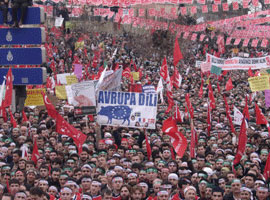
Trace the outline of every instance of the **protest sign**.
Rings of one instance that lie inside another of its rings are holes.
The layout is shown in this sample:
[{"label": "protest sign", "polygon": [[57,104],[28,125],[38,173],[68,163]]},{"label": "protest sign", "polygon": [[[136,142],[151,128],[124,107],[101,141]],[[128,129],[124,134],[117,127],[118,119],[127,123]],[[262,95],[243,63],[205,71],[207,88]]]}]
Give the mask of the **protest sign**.
[{"label": "protest sign", "polygon": [[133,80],[135,81],[139,81],[140,79],[140,77],[139,72],[131,72],[132,77],[133,75]]},{"label": "protest sign", "polygon": [[25,101],[25,106],[40,106],[44,105],[42,93],[43,91],[45,94],[45,89],[41,89],[42,88],[38,89],[28,89],[26,90],[27,94],[27,97]]},{"label": "protest sign", "polygon": [[66,91],[65,86],[66,85],[56,85],[55,88],[56,97],[59,99],[67,99]]},{"label": "protest sign", "polygon": [[57,74],[57,83],[64,85],[68,84],[67,83],[66,78],[66,76],[70,76],[72,74],[68,73],[64,73],[62,74]]},{"label": "protest sign", "polygon": [[208,72],[211,70],[211,65],[209,63],[203,62],[200,64],[201,70],[203,73]]},{"label": "protest sign", "polygon": [[269,76],[265,75],[261,76],[252,77],[248,78],[248,81],[252,92],[261,91],[267,90],[270,89],[269,82]]},{"label": "protest sign", "polygon": [[67,85],[69,85],[73,84],[78,83],[78,79],[77,79],[76,75],[70,75],[66,76],[66,81]]},{"label": "protest sign", "polygon": [[68,102],[69,104],[73,105],[75,110],[74,111],[76,115],[96,114],[96,104],[95,93],[94,82],[92,81],[86,81],[84,82],[78,83],[66,86],[66,91]]},{"label": "protest sign", "polygon": [[152,85],[144,85],[142,88],[143,92],[146,93],[155,93],[156,91],[154,86]]},{"label": "protest sign", "polygon": [[80,79],[82,78],[82,69],[84,67],[80,64],[74,64],[74,74],[76,75],[77,79],[81,80]]},{"label": "protest sign", "polygon": [[125,92],[103,91],[99,91],[98,95],[97,112],[97,122],[101,125],[107,125],[140,128],[155,129],[156,118],[157,108],[157,93],[141,93]]},{"label": "protest sign", "polygon": [[265,90],[265,105],[268,109],[270,106],[270,90]]},{"label": "protest sign", "polygon": [[206,57],[206,62],[205,62],[201,64],[201,68],[202,72],[205,72],[210,71],[212,65],[216,65],[214,66],[219,67],[223,70],[248,70],[249,68],[254,69],[270,68],[270,56],[255,58],[248,58],[234,57],[229,59],[225,59],[219,58],[209,54],[207,54]]},{"label": "protest sign", "polygon": [[56,17],[55,20],[55,27],[61,27],[63,23],[64,19],[65,18],[60,17]]}]

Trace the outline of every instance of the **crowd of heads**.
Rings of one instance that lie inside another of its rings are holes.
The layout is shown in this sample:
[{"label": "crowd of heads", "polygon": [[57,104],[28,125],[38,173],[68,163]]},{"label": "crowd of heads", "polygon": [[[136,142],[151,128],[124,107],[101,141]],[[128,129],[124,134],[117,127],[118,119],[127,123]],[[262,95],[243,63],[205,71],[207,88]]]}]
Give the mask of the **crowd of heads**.
[{"label": "crowd of heads", "polygon": [[[91,120],[87,117],[75,117],[74,112],[74,107],[61,100],[55,103],[55,108],[73,126],[84,133],[87,137],[80,154],[72,139],[65,135],[61,135],[56,132],[56,121],[49,116],[46,109],[39,107],[25,107],[24,110],[28,118],[28,122],[22,121],[22,112],[15,112],[14,117],[17,122],[18,126],[13,128],[10,119],[0,118],[0,176],[0,197],[4,200],[34,199],[43,200],[60,198],[64,200],[79,199],[83,200],[116,199],[129,200],[156,199],[160,200],[177,199],[193,200],[198,199],[221,200],[219,199],[265,200],[269,199],[269,181],[264,178],[263,173],[270,148],[270,141],[266,125],[256,125],[254,102],[258,104],[269,121],[270,109],[265,106],[263,92],[257,92],[256,96],[251,94],[247,79],[248,75],[246,71],[236,70],[230,71],[218,78],[214,75],[202,76],[200,68],[195,67],[196,60],[204,61],[206,52],[213,53],[218,50],[210,37],[206,41],[198,43],[180,40],[180,44],[184,57],[177,66],[179,71],[183,78],[181,88],[173,90],[173,98],[178,104],[184,121],[177,124],[179,130],[187,138],[188,147],[183,157],[179,157],[174,150],[169,136],[162,132],[163,121],[174,113],[173,108],[169,113],[165,113],[167,106],[167,97],[164,96],[165,104],[159,101],[156,119],[156,128],[152,130],[148,129],[113,126],[99,126],[95,117]],[[57,73],[72,72],[73,57],[77,57],[84,66],[84,73],[87,69],[89,74],[97,74],[100,66],[106,61],[109,68],[114,69],[117,63],[124,68],[129,67],[134,71],[134,67],[130,63],[132,59],[142,71],[142,78],[136,83],[144,85],[149,84],[157,86],[160,77],[159,72],[162,61],[166,55],[170,74],[173,74],[172,57],[174,36],[168,35],[165,44],[158,47],[153,45],[151,38],[151,33],[145,34],[95,32],[91,30],[82,33],[77,28],[60,37],[56,37],[53,32],[49,33],[47,43],[52,45],[55,51],[47,64],[49,74],[53,77]],[[245,95],[251,96],[248,106],[250,115],[247,131],[248,140],[245,152],[241,160],[237,165],[233,166],[233,162],[236,152],[240,126],[235,125],[236,133],[232,133],[225,111],[224,93],[231,109],[233,105],[242,111],[245,106]],[[197,135],[196,156],[191,159],[189,147],[191,136],[190,118],[185,109],[185,93],[190,93],[191,103],[194,109],[194,125]],[[267,49],[241,48],[226,46],[225,53],[218,55],[224,58],[240,55],[247,52],[251,58],[270,54]],[[209,137],[207,133],[207,82],[210,78],[216,102],[216,108],[211,112],[212,122],[212,128]],[[82,34],[86,35],[83,48],[75,49],[75,43]],[[32,159],[34,140],[36,142],[40,156],[35,163]],[[123,77],[121,90],[129,91],[130,80]],[[145,136],[148,137],[152,152],[150,161],[147,156]],[[229,91],[225,91],[225,84],[230,76],[235,87]],[[93,67],[91,62],[98,51],[102,51],[97,66]],[[205,79],[203,97],[199,98],[198,94],[200,89],[201,79]],[[52,71],[49,66],[53,60],[56,64],[56,71]],[[217,86],[218,81],[221,88],[219,93]],[[116,48],[118,53],[113,56]],[[72,56],[68,55],[71,50]]]}]

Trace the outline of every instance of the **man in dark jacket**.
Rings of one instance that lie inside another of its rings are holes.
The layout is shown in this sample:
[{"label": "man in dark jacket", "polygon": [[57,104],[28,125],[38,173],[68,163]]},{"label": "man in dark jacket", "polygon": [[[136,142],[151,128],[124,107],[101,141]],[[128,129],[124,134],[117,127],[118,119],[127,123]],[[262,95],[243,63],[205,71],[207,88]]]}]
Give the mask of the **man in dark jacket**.
[{"label": "man in dark jacket", "polygon": [[0,10],[2,11],[3,19],[3,24],[6,25],[7,25],[7,21],[8,7],[8,0],[0,0]]},{"label": "man in dark jacket", "polygon": [[[27,12],[27,8],[32,5],[32,0],[14,0],[12,6],[12,16],[14,23],[14,25],[12,26],[19,28],[19,25],[22,25],[25,19]],[[21,15],[19,23],[18,22],[18,11],[19,7],[21,10]]]}]

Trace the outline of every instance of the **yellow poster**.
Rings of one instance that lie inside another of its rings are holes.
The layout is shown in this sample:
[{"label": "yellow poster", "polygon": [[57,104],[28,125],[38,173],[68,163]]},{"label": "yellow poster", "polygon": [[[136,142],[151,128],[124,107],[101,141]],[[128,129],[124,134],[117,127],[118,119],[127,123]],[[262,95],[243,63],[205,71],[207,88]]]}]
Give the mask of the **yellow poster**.
[{"label": "yellow poster", "polygon": [[269,76],[265,75],[261,75],[263,76],[260,76],[248,78],[248,81],[252,92],[258,91],[262,91],[270,89],[269,80]]},{"label": "yellow poster", "polygon": [[82,42],[76,42],[75,45],[75,50],[80,49],[82,49],[84,46],[84,41],[80,41]]},{"label": "yellow poster", "polygon": [[45,94],[45,89],[28,89],[26,91],[27,93],[27,97],[25,101],[25,106],[39,106],[44,105],[42,93],[42,90]]},{"label": "yellow poster", "polygon": [[76,76],[74,75],[69,75],[71,76],[66,76],[66,79],[67,85],[72,85],[70,84],[78,83],[78,80]]},{"label": "yellow poster", "polygon": [[66,28],[66,29],[69,28],[70,29],[74,28],[74,24],[71,22],[67,21],[65,22]]},{"label": "yellow poster", "polygon": [[60,99],[67,99],[66,91],[65,86],[66,85],[57,85],[59,86],[55,86],[56,97]]},{"label": "yellow poster", "polygon": [[134,82],[135,81],[139,81],[140,79],[140,77],[139,72],[131,72],[131,73],[133,77]]}]

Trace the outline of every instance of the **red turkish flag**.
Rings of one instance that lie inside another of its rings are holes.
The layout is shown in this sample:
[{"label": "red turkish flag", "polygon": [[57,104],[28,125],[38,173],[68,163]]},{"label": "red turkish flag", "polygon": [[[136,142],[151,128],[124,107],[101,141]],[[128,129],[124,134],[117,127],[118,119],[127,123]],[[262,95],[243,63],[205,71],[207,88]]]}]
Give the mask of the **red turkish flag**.
[{"label": "red turkish flag", "polygon": [[183,56],[180,48],[179,46],[178,39],[176,36],[175,41],[174,47],[173,58],[173,64],[175,67],[182,58],[183,60]]},{"label": "red turkish flag", "polygon": [[243,111],[243,115],[249,120],[250,120],[250,117],[248,105],[248,100],[246,95],[245,100],[246,102],[245,107]]},{"label": "red turkish flag", "polygon": [[28,121],[28,119],[24,111],[22,111],[22,118],[23,120],[21,121],[26,122]]},{"label": "red turkish flag", "polygon": [[249,67],[248,73],[249,77],[253,77],[254,75],[251,69],[251,67]]},{"label": "red turkish flag", "polygon": [[118,29],[119,30],[120,30],[120,26],[122,21],[122,17],[120,17],[118,21],[118,27],[117,25]]},{"label": "red turkish flag", "polygon": [[218,5],[214,4],[212,4],[212,12],[218,12]]},{"label": "red turkish flag", "polygon": [[190,154],[191,158],[194,158],[195,156],[195,152],[196,138],[196,134],[194,130],[193,125],[191,127],[191,134],[190,149]]},{"label": "red turkish flag", "polygon": [[151,156],[152,153],[150,144],[148,140],[148,137],[145,130],[145,139],[146,143],[147,153],[148,160],[150,160]]},{"label": "red turkish flag", "polygon": [[219,83],[217,81],[217,87],[219,94],[221,92]]},{"label": "red turkish flag", "polygon": [[201,84],[199,92],[199,97],[202,98],[203,94],[203,89],[204,79],[201,79]]},{"label": "red turkish flag", "polygon": [[173,96],[172,91],[170,91],[169,88],[166,92],[168,100],[168,107],[166,111],[165,112],[166,114],[170,112],[170,111],[174,105]]},{"label": "red turkish flag", "polygon": [[234,2],[232,3],[233,5],[233,10],[238,10],[239,9],[239,5],[238,2]]},{"label": "red turkish flag", "polygon": [[270,154],[269,152],[268,156],[264,170],[264,171],[263,175],[266,181],[270,178]]},{"label": "red turkish flag", "polygon": [[167,85],[170,81],[170,79],[168,69],[166,58],[167,57],[164,57],[162,65],[160,71],[160,75],[166,83]]},{"label": "red turkish flag", "polygon": [[223,7],[223,11],[228,11],[229,9],[228,3],[223,3],[222,6]]},{"label": "red turkish flag", "polygon": [[17,127],[17,123],[15,119],[14,118],[14,117],[10,108],[8,109],[10,117],[10,121],[14,129],[15,128]]},{"label": "red turkish flag", "polygon": [[188,109],[191,119],[195,118],[194,117],[194,110],[190,101],[189,95],[188,92],[185,96],[185,98],[187,105]]},{"label": "red turkish flag", "polygon": [[3,107],[6,108],[4,107],[9,107],[12,103],[12,99],[13,83],[12,72],[11,68],[9,68],[6,78],[6,87],[5,98],[3,102],[2,103]]},{"label": "red turkish flag", "polygon": [[183,134],[180,132],[168,132],[167,135],[169,135],[171,137],[173,148],[174,146],[175,151],[180,158],[182,158],[184,154],[187,147],[187,141]]},{"label": "red turkish flag", "polygon": [[131,69],[128,67],[126,67],[124,71],[123,69],[122,76],[127,78],[128,80],[130,77],[131,73]]},{"label": "red turkish flag", "polygon": [[55,108],[52,104],[48,97],[43,93],[42,92],[43,98],[43,100],[47,111],[49,116],[50,116],[55,119],[56,119],[56,118],[58,114],[58,113]]},{"label": "red turkish flag", "polygon": [[72,138],[78,149],[78,154],[80,154],[82,150],[82,146],[85,141],[87,137],[87,136],[80,131],[76,129],[76,128],[72,126],[59,114],[58,113],[56,120],[56,130],[59,134],[66,135]]},{"label": "red turkish flag", "polygon": [[208,125],[207,126],[208,136],[210,136],[211,126],[211,119],[210,106],[208,102],[207,116],[207,123]]},{"label": "red turkish flag", "polygon": [[247,132],[245,118],[244,116],[242,122],[239,136],[237,152],[233,162],[233,165],[235,165],[239,163],[243,155],[244,155],[247,141]]},{"label": "red turkish flag", "polygon": [[256,103],[255,102],[255,106],[256,118],[256,124],[260,125],[261,124],[265,124],[266,125],[268,123],[266,118],[265,117]]},{"label": "red turkish flag", "polygon": [[37,163],[38,158],[39,160],[40,155],[39,154],[37,144],[35,139],[33,149],[32,156],[31,160],[35,162],[36,165]]},{"label": "red turkish flag", "polygon": [[169,118],[163,121],[162,131],[166,134],[170,133],[168,132],[173,132],[173,133],[177,132],[177,127],[176,120],[175,120],[171,117],[169,117]]},{"label": "red turkish flag", "polygon": [[230,77],[226,84],[225,89],[226,87],[226,91],[228,91],[234,88],[233,87],[233,86],[231,78]]},{"label": "red turkish flag", "polygon": [[210,80],[209,82],[208,89],[208,94],[210,102],[210,106],[211,110],[214,109],[215,109],[215,100],[212,87],[211,84]]},{"label": "red turkish flag", "polygon": [[203,5],[202,8],[202,13],[208,13],[208,9],[207,5]]}]

